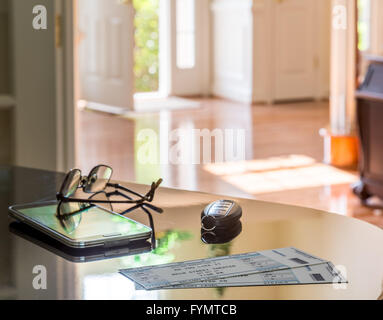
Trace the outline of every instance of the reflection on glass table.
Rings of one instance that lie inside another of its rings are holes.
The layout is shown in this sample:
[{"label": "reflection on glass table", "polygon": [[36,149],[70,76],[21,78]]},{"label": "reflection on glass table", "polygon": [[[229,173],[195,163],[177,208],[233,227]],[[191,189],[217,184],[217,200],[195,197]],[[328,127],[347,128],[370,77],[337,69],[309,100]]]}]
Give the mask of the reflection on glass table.
[{"label": "reflection on glass table", "polygon": [[151,243],[147,241],[136,241],[132,242],[128,245],[114,248],[100,247],[84,248],[78,249],[69,247],[50,237],[39,231],[34,229],[27,225],[21,222],[12,222],[9,226],[9,230],[13,233],[67,260],[73,262],[87,262],[114,258],[131,255],[134,255],[151,251],[152,247]]}]

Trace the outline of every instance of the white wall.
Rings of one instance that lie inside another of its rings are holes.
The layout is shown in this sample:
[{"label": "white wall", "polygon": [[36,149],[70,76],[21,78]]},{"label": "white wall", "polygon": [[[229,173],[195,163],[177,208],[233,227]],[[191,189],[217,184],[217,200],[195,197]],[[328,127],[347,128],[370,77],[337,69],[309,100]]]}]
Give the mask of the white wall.
[{"label": "white wall", "polygon": [[383,21],[382,17],[383,13],[383,1],[379,0],[371,0],[371,47],[368,53],[375,55],[383,56]]}]

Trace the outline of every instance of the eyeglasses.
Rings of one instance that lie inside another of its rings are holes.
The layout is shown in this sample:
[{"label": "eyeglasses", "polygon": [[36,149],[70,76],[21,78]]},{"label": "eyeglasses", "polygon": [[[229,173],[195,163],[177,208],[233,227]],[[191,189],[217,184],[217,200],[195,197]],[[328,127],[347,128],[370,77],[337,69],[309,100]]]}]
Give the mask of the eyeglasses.
[{"label": "eyeglasses", "polygon": [[[158,213],[163,213],[162,209],[149,203],[153,200],[155,191],[161,183],[162,179],[152,183],[149,191],[144,195],[129,189],[119,184],[109,183],[113,172],[111,167],[104,165],[98,165],[91,170],[88,176],[82,176],[81,170],[77,169],[72,169],[66,176],[56,197],[59,202],[57,209],[57,217],[62,218],[68,216],[72,216],[82,212],[87,208],[96,204],[106,204],[110,206],[113,204],[132,204],[134,205],[120,214],[125,214],[134,210],[140,207],[146,212],[146,207],[153,210]],[[84,199],[72,197],[78,189],[82,189],[84,193],[92,194],[88,199]],[[121,196],[127,200],[111,200],[110,196]],[[115,188],[110,192],[106,192],[107,187]],[[122,192],[120,190],[130,193],[132,196]],[[105,196],[101,200],[99,195]]]}]

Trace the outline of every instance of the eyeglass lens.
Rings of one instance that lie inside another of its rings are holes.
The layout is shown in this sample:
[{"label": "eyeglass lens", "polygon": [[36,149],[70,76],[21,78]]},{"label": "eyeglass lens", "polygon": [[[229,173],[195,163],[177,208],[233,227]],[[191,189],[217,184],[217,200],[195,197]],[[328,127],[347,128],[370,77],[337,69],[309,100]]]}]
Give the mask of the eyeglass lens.
[{"label": "eyeglass lens", "polygon": [[73,170],[71,170],[67,175],[62,185],[60,192],[64,197],[69,197],[73,195],[76,191],[81,179],[81,171],[77,169]]},{"label": "eyeglass lens", "polygon": [[60,222],[63,226],[67,232],[71,232],[75,230],[81,222],[82,214],[85,208],[89,206],[89,204],[85,204],[74,202],[61,202],[59,205],[57,212],[59,216],[60,220]]},{"label": "eyeglass lens", "polygon": [[[89,205],[81,203],[73,202],[60,202],[58,208],[57,213],[63,226],[68,232],[71,230],[75,230],[79,224],[81,220],[81,212]],[[74,195],[80,183],[81,179],[81,171],[77,169],[74,169],[69,172],[65,178],[60,191],[63,196],[68,198]]]},{"label": "eyeglass lens", "polygon": [[110,167],[101,165],[96,167],[92,169],[88,176],[88,181],[83,190],[87,193],[94,193],[99,192],[104,190],[109,182],[112,175],[112,170]]}]

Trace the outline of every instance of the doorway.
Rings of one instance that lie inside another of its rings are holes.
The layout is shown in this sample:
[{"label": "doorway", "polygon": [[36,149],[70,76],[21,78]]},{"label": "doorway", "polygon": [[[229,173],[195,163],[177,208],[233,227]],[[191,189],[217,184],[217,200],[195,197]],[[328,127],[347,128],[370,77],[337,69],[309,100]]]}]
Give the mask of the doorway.
[{"label": "doorway", "polygon": [[[78,35],[76,44],[78,49],[78,89],[81,106],[114,113],[123,113],[127,111],[137,111],[137,107],[144,105],[143,100],[162,99],[172,96],[193,96],[207,94],[209,83],[209,45],[207,38],[209,8],[207,2],[192,0],[124,0],[115,1],[101,0],[77,0],[77,22]],[[172,107],[179,105],[177,100],[170,103]],[[163,107],[164,102],[154,104],[150,101],[152,105]]]}]

